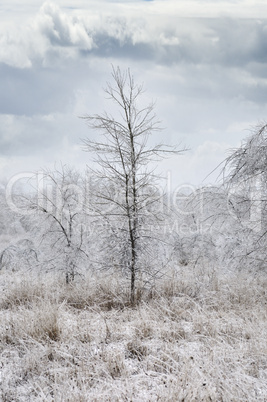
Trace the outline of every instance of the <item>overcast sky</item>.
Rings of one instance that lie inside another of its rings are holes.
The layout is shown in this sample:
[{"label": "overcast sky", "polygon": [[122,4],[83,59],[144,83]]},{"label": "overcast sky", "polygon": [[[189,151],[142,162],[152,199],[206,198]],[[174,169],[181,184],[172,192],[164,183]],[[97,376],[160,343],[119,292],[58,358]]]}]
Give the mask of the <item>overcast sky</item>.
[{"label": "overcast sky", "polygon": [[[104,99],[103,86],[110,80],[111,65],[130,68],[136,80],[144,84],[147,99],[156,101],[156,113],[165,129],[162,133],[155,135],[155,141],[184,145],[191,149],[182,156],[177,156],[162,164],[161,171],[165,176],[169,170],[174,187],[185,182],[197,186],[228,155],[229,149],[237,147],[248,134],[251,127],[267,119],[267,0],[211,0],[156,0],[144,1],[60,0],[48,2],[37,0],[3,0],[0,4],[0,176],[9,179],[12,175],[54,166],[54,162],[68,163],[82,169],[91,159],[90,155],[81,150],[81,139],[93,135],[79,116],[90,113],[99,113],[110,107]],[[205,180],[205,184],[214,181],[214,175]]]}]

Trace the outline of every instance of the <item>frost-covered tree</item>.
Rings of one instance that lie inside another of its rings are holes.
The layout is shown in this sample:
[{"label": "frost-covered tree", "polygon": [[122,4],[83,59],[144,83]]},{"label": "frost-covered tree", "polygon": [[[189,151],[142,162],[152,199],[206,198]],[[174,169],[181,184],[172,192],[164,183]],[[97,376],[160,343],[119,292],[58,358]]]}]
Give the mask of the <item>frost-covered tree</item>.
[{"label": "frost-covered tree", "polygon": [[173,253],[173,258],[179,265],[184,266],[188,265],[193,266],[200,264],[204,265],[215,259],[215,244],[212,237],[212,232],[216,229],[212,227],[214,218],[213,215],[217,216],[218,210],[215,204],[214,189],[205,187],[192,189],[188,194],[188,189],[184,188],[187,192],[181,191],[175,194],[173,198],[172,213],[171,217],[173,225],[170,235],[171,243],[174,244]]},{"label": "frost-covered tree", "polygon": [[83,220],[83,208],[85,195],[83,181],[80,174],[73,169],[63,166],[62,168],[52,171],[43,171],[38,173],[36,177],[37,186],[31,197],[28,197],[28,205],[31,210],[36,211],[35,220],[35,227],[38,227],[38,234],[40,241],[40,247],[43,251],[47,267],[49,264],[65,271],[66,283],[74,279],[82,260],[87,257],[88,240],[87,235],[86,226]]},{"label": "frost-covered tree", "polygon": [[29,220],[24,214],[25,200],[24,196],[21,193],[21,188],[17,189],[16,186],[12,186],[12,190],[10,195],[7,183],[3,184],[0,184],[0,269],[10,270],[14,271],[22,269],[31,269],[38,261],[38,254],[31,233],[31,226]]},{"label": "frost-covered tree", "polygon": [[225,166],[223,171],[224,175],[224,183],[228,191],[228,209],[239,227],[238,234],[240,238],[239,251],[238,255],[242,260],[243,264],[253,265],[255,267],[265,267],[265,263],[267,255],[266,251],[267,241],[267,125],[263,124],[254,128],[251,134],[238,149],[234,150],[226,160]]},{"label": "frost-covered tree", "polygon": [[112,68],[113,85],[108,83],[105,91],[108,97],[117,108],[118,112],[115,116],[106,112],[102,114],[88,115],[84,117],[90,128],[100,132],[99,140],[95,141],[89,138],[84,141],[86,151],[91,151],[94,155],[98,168],[90,172],[98,183],[98,191],[94,194],[95,200],[95,212],[106,221],[113,238],[113,248],[118,250],[117,256],[121,258],[117,262],[123,268],[130,272],[131,292],[131,303],[135,302],[136,273],[142,269],[142,258],[148,249],[147,243],[153,240],[150,229],[154,218],[153,209],[159,198],[155,183],[155,177],[149,162],[160,159],[174,152],[181,152],[170,146],[157,145],[151,146],[149,140],[150,135],[159,129],[159,124],[155,117],[153,103],[146,106],[141,106],[142,86],[136,84],[129,70],[124,72],[119,69]]}]

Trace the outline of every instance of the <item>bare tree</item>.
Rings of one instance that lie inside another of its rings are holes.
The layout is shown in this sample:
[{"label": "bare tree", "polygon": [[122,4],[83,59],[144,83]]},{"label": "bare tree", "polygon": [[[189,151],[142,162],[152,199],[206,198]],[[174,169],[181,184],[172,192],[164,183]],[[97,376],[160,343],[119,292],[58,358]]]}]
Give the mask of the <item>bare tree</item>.
[{"label": "bare tree", "polygon": [[131,304],[135,303],[136,285],[136,274],[140,267],[140,257],[143,252],[143,246],[150,235],[147,232],[147,221],[153,217],[153,207],[159,199],[158,191],[155,185],[156,180],[153,169],[148,167],[150,162],[156,161],[173,153],[179,153],[175,147],[158,144],[151,147],[148,142],[149,136],[160,128],[154,113],[154,103],[141,108],[138,103],[143,91],[142,85],[136,85],[134,79],[129,70],[121,72],[120,68],[112,68],[113,84],[108,83],[105,92],[118,109],[117,117],[107,113],[84,116],[90,128],[99,131],[102,135],[101,140],[95,141],[88,138],[84,140],[85,150],[93,153],[98,166],[96,170],[90,169],[93,174],[99,181],[98,191],[95,195],[97,203],[94,211],[110,222],[114,236],[120,238],[120,244],[114,245],[118,247],[121,255],[125,256],[122,263],[130,270],[131,296]]}]

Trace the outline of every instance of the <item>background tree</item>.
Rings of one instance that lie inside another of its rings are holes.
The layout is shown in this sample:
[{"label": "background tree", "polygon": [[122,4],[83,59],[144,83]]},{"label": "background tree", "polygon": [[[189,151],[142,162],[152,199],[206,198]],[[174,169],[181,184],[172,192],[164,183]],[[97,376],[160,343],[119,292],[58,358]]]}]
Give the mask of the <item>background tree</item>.
[{"label": "background tree", "polygon": [[[24,215],[25,207],[25,198],[22,193],[20,186],[13,186],[12,200],[10,200],[6,191],[6,185],[0,184],[0,271],[2,268],[14,271],[20,270],[23,266],[26,269],[30,269],[37,264],[38,260],[34,239],[31,234],[31,230],[34,230],[28,217]],[[12,205],[18,208],[12,209],[11,205]]]},{"label": "background tree", "polygon": [[72,281],[77,273],[82,260],[88,257],[87,251],[88,243],[86,228],[86,223],[84,222],[83,209],[85,194],[83,181],[80,174],[74,170],[63,165],[60,169],[43,171],[38,173],[36,177],[37,187],[32,196],[28,198],[29,207],[37,212],[34,219],[38,221],[35,226],[39,228],[40,248],[44,250],[44,259],[46,267],[53,265],[57,269],[61,269],[65,272],[66,282]]},{"label": "background tree", "polygon": [[101,132],[101,140],[95,141],[88,139],[84,140],[85,150],[92,152],[98,165],[98,169],[91,169],[91,173],[99,183],[98,190],[94,195],[96,202],[94,211],[107,221],[114,237],[114,248],[118,251],[117,255],[122,260],[117,262],[123,267],[127,267],[130,272],[131,282],[131,303],[135,302],[136,273],[141,269],[141,258],[147,250],[147,240],[152,241],[150,226],[154,220],[153,208],[159,199],[158,191],[155,185],[156,179],[153,168],[149,169],[149,163],[178,151],[174,147],[161,145],[149,146],[149,136],[154,132],[159,130],[159,123],[155,117],[153,104],[143,107],[138,104],[143,91],[142,86],[136,85],[130,71],[121,72],[120,68],[112,69],[113,86],[108,83],[105,92],[118,109],[116,117],[107,113],[84,116],[90,128]]},{"label": "background tree", "polygon": [[253,265],[253,268],[257,267],[264,267],[266,259],[267,231],[267,125],[264,124],[256,126],[251,134],[238,149],[234,150],[226,160],[223,171],[224,177],[224,184],[228,193],[228,210],[235,219],[239,241],[238,240],[237,256],[247,265]]}]

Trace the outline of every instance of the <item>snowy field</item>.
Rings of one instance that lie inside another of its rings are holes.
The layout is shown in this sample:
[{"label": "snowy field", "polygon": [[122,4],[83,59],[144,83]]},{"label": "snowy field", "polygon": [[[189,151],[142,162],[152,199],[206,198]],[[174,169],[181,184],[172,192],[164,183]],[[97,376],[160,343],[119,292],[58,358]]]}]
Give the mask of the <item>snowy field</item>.
[{"label": "snowy field", "polygon": [[139,293],[139,303],[134,307],[129,306],[128,284],[115,274],[98,277],[90,274],[85,278],[79,278],[71,285],[66,285],[63,278],[53,274],[36,275],[18,272],[0,272],[0,323],[0,401],[67,401],[71,402],[96,401],[267,401],[267,277],[263,275],[254,275],[247,273],[218,274],[214,269],[185,267],[175,269],[163,280],[159,282],[149,291]]}]

